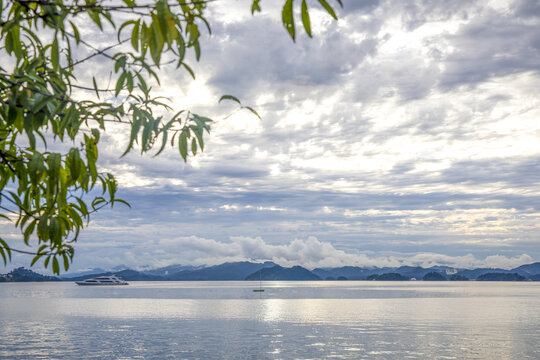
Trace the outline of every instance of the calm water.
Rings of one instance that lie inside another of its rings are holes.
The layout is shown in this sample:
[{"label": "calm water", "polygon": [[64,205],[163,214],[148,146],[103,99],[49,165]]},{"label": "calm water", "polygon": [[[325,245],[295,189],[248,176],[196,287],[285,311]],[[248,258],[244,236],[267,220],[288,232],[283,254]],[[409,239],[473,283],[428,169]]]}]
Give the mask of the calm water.
[{"label": "calm water", "polygon": [[72,283],[0,283],[0,359],[330,359],[540,359],[540,283],[330,282],[262,282],[265,293],[259,294],[251,291],[259,286],[258,282],[133,282],[127,287],[79,287]]}]

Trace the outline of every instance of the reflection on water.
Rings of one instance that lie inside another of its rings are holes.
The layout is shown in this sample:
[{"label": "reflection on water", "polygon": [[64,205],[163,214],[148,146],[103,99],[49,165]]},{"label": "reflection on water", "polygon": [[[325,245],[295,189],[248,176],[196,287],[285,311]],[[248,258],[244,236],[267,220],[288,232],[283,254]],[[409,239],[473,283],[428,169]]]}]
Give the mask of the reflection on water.
[{"label": "reflection on water", "polygon": [[259,284],[247,282],[175,282],[171,283],[134,283],[127,287],[78,287],[71,283],[0,284],[0,359],[191,359],[276,359],[301,358],[405,359],[539,359],[540,352],[536,347],[540,325],[540,283],[413,283],[349,282],[267,282],[262,296],[251,291]]}]

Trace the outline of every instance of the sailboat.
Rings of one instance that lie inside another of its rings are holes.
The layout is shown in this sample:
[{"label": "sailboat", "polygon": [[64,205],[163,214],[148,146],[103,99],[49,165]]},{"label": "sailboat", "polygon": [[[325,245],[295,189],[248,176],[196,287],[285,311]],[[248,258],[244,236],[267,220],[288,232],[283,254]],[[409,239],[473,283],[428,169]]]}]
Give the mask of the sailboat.
[{"label": "sailboat", "polygon": [[253,289],[253,292],[264,292],[264,289],[262,289],[262,284],[261,279],[262,269],[260,269],[259,272],[259,280],[260,284],[259,289]]}]

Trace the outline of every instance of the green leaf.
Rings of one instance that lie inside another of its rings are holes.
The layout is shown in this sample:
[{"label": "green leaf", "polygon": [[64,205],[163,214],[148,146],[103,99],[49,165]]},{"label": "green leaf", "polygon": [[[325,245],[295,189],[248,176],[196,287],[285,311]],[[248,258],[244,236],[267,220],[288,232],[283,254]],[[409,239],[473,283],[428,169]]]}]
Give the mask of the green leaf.
[{"label": "green leaf", "polygon": [[98,99],[100,99],[99,92],[96,80],[94,76],[92,77],[93,81],[93,84],[94,90]]},{"label": "green leaf", "polygon": [[86,13],[89,15],[89,16],[99,28],[102,32],[103,29],[100,17],[99,18],[99,13],[92,9],[88,9]]},{"label": "green leaf", "polygon": [[30,262],[30,267],[34,266],[34,265],[43,255],[42,253],[41,255],[39,254],[35,256],[34,255],[34,259],[33,257],[31,264]]},{"label": "green leaf", "polygon": [[130,209],[131,207],[131,205],[127,202],[125,200],[119,199],[114,199],[113,203],[119,202],[129,207]]},{"label": "green leaf", "polygon": [[127,78],[126,76],[127,84],[127,89],[131,94],[133,91],[134,86],[133,75],[129,72],[127,72]]},{"label": "green leaf", "polygon": [[[38,250],[37,254],[32,260],[30,264],[30,268],[31,267],[44,255],[41,251]],[[47,245],[43,245],[40,249],[44,249],[46,246]]]},{"label": "green leaf", "polygon": [[69,22],[71,25],[76,42],[76,44],[79,44],[80,42],[80,34],[77,27],[76,27],[72,21],[69,21]]},{"label": "green leaf", "polygon": [[191,144],[192,155],[193,154],[195,156],[197,152],[197,142],[195,138],[193,138]]},{"label": "green leaf", "polygon": [[187,154],[188,150],[187,139],[187,132],[183,130],[179,138],[179,142],[178,144],[180,153],[185,162],[187,161]]},{"label": "green leaf", "polygon": [[116,73],[118,72],[120,68],[124,69],[126,64],[127,58],[125,55],[124,56],[120,56],[116,59],[114,67]]},{"label": "green leaf", "polygon": [[251,7],[251,11],[252,15],[256,12],[261,12],[261,9],[259,4],[260,2],[260,0],[253,0],[252,6]]},{"label": "green leaf", "polygon": [[165,40],[163,35],[161,32],[159,25],[159,21],[156,15],[152,13],[152,17],[154,21],[150,27],[151,34],[151,41],[149,45],[151,56],[153,60],[155,65],[159,67],[161,55]]},{"label": "green leaf", "polygon": [[68,271],[70,264],[70,262],[68,256],[67,257],[66,253],[62,253],[64,269],[66,271]]},{"label": "green leaf", "polygon": [[21,59],[24,55],[23,51],[22,50],[22,45],[20,39],[20,28],[19,26],[15,26],[11,29],[10,34],[13,39],[13,51],[18,59]]},{"label": "green leaf", "polygon": [[59,264],[57,259],[54,255],[52,265],[53,273],[59,275],[60,271]]},{"label": "green leaf", "polygon": [[5,266],[8,262],[6,256],[4,252],[4,248],[2,247],[0,247],[0,255],[2,258]]},{"label": "green leaf", "polygon": [[115,91],[115,96],[118,96],[122,89],[123,89],[127,74],[126,72],[123,72],[119,77],[116,84]]},{"label": "green leaf", "polygon": [[40,240],[45,241],[49,240],[48,216],[46,215],[42,215],[39,219],[38,221],[37,234]]},{"label": "green leaf", "polygon": [[247,106],[243,107],[248,110],[258,117],[259,119],[263,119],[261,117],[256,110],[255,110],[251,107]]},{"label": "green leaf", "polygon": [[193,71],[186,63],[182,63],[182,64],[190,74],[191,75],[193,79],[195,79],[195,75]]},{"label": "green leaf", "polygon": [[221,101],[226,100],[231,100],[237,102],[240,106],[242,105],[240,101],[237,97],[230,95],[224,95],[219,99],[218,103],[221,103]]},{"label": "green leaf", "polygon": [[309,37],[312,37],[310,21],[310,18],[307,5],[306,0],[302,0],[301,11],[301,16],[304,28]]},{"label": "green leaf", "polygon": [[98,129],[94,128],[93,129],[92,127],[91,132],[95,140],[95,144],[96,143],[99,141],[100,137],[100,133]]},{"label": "green leaf", "polygon": [[326,0],[318,0],[319,2],[330,15],[336,20],[338,20],[338,18],[332,7],[330,6]]},{"label": "green leaf", "polygon": [[29,245],[30,236],[33,234],[37,220],[33,220],[33,221],[29,223],[24,232],[24,241],[26,245]]},{"label": "green leaf", "polygon": [[180,33],[177,39],[178,53],[179,65],[182,64],[182,63],[184,59],[186,50],[186,46],[185,41],[181,33]]},{"label": "green leaf", "polygon": [[283,7],[282,12],[282,22],[292,39],[295,40],[295,29],[293,13],[293,0],[287,0]]},{"label": "green leaf", "polygon": [[51,241],[58,245],[60,245],[62,240],[61,236],[61,232],[60,225],[57,218],[55,217],[51,217],[50,219],[49,228],[49,232]]},{"label": "green leaf", "polygon": [[170,47],[172,38],[169,36],[167,36],[169,31],[168,19],[169,15],[169,10],[168,5],[166,0],[157,0],[155,8],[157,13],[156,15],[161,33],[163,37],[167,42]]},{"label": "green leaf", "polygon": [[13,38],[10,33],[9,35],[5,36],[5,47],[8,54],[11,54],[13,51],[14,44],[13,43]]},{"label": "green leaf", "polygon": [[195,136],[196,136],[199,143],[199,144],[201,151],[204,151],[204,143],[202,133],[202,131],[195,131]]},{"label": "green leaf", "polygon": [[133,48],[137,51],[139,50],[139,43],[140,23],[140,19],[136,21],[132,30],[131,37],[131,43]]},{"label": "green leaf", "polygon": [[50,178],[56,179],[58,178],[61,164],[61,155],[58,153],[50,153],[47,159],[48,170],[48,174]]},{"label": "green leaf", "polygon": [[67,163],[72,179],[74,180],[78,179],[81,171],[82,165],[82,159],[81,161],[79,150],[76,148],[71,148],[67,156]]},{"label": "green leaf", "polygon": [[195,52],[197,62],[198,61],[200,60],[201,52],[200,45],[198,41],[197,41],[193,43],[193,47]]},{"label": "green leaf", "polygon": [[[7,243],[1,238],[0,239],[0,254],[1,254],[4,261],[4,264],[7,265],[7,261],[8,259],[11,260],[11,250]],[[7,254],[7,259],[6,257]]]},{"label": "green leaf", "polygon": [[118,42],[121,42],[121,32],[125,27],[130,25],[131,24],[136,24],[136,21],[134,20],[129,20],[125,22],[120,26],[120,27],[117,33],[117,36]]},{"label": "green leaf", "polygon": [[39,184],[43,179],[46,174],[46,169],[44,165],[44,161],[43,156],[39,153],[35,153],[32,157],[28,170],[30,179],[33,185]]},{"label": "green leaf", "polygon": [[58,41],[56,37],[55,35],[55,37],[51,47],[51,63],[52,65],[54,70],[56,71],[60,68],[59,61],[59,52]]},{"label": "green leaf", "polygon": [[35,99],[38,100],[31,109],[32,114],[37,114],[40,110],[54,99],[53,97],[49,96],[44,96],[40,94],[39,94],[35,96]]}]

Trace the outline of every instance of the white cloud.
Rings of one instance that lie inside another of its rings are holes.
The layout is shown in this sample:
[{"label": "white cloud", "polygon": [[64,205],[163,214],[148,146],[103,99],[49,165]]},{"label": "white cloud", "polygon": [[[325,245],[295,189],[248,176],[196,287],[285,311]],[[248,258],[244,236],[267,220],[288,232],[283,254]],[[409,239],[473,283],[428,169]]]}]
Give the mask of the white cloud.
[{"label": "white cloud", "polygon": [[272,261],[283,266],[291,266],[300,265],[308,268],[352,266],[367,267],[398,267],[403,265],[429,267],[437,265],[441,265],[462,268],[477,268],[481,267],[510,269],[525,264],[532,263],[533,259],[529,255],[523,254],[512,257],[497,255],[488,256],[482,259],[470,254],[462,256],[451,256],[434,253],[405,254],[386,256],[368,255],[357,251],[347,252],[336,248],[329,242],[323,242],[312,236],[305,239],[294,239],[290,243],[277,245],[270,244],[259,237],[254,238],[242,236],[231,237],[228,242],[224,242],[192,236],[174,239],[160,242],[160,245],[169,249],[171,253],[188,253],[198,260],[190,263],[212,265],[230,261]]}]

